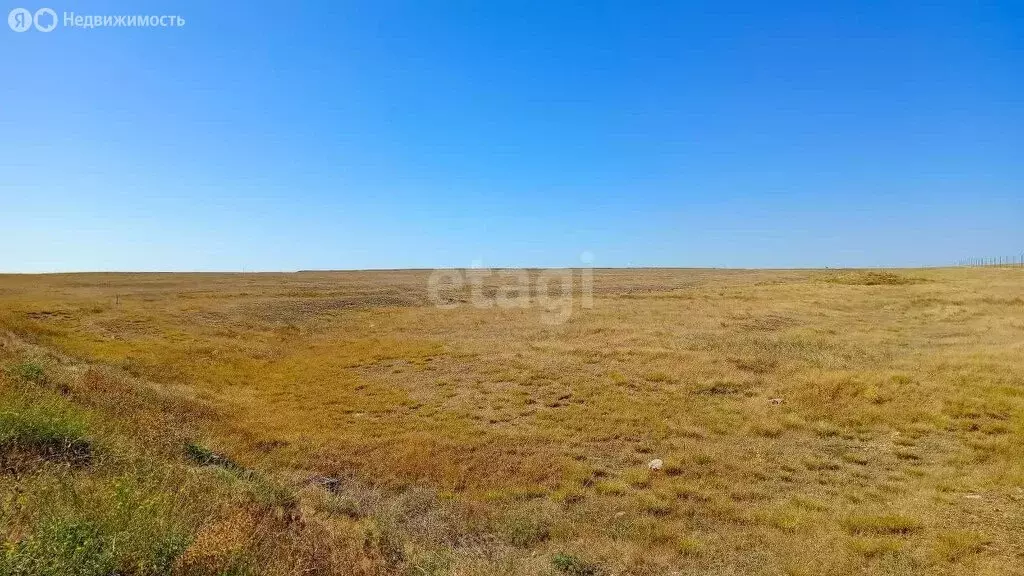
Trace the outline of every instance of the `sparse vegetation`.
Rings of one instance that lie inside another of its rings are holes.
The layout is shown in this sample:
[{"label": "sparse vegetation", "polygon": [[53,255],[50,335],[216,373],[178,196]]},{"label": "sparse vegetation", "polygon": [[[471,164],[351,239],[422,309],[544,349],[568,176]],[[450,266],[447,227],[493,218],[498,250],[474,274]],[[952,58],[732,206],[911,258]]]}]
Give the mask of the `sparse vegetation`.
[{"label": "sparse vegetation", "polygon": [[[270,275],[71,275],[0,278],[0,574],[104,575],[343,574],[371,575],[893,573],[1013,574],[1024,551],[1018,519],[1024,500],[1024,368],[1019,349],[1024,307],[1014,305],[1024,281],[1022,270],[959,269],[874,272],[599,271],[595,275],[595,305],[559,327],[542,323],[530,309],[438,309],[424,305],[425,272]],[[119,306],[103,305],[117,292]]]},{"label": "sparse vegetation", "polygon": [[926,282],[927,280],[921,278],[889,271],[864,271],[860,272],[849,272],[832,275],[827,278],[827,281],[838,284],[872,286],[880,286],[885,285],[896,286]]},{"label": "sparse vegetation", "polygon": [[916,519],[902,514],[883,514],[879,515],[856,515],[845,520],[844,525],[851,533],[865,535],[904,535],[914,533],[922,528],[922,523]]}]

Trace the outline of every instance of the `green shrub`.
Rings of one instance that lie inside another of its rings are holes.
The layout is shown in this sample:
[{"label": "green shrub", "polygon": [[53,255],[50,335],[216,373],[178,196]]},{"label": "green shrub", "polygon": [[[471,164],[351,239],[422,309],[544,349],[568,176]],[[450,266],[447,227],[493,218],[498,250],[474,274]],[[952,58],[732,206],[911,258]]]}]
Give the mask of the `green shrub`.
[{"label": "green shrub", "polygon": [[556,553],[552,559],[552,564],[557,571],[570,576],[597,576],[601,574],[600,567],[596,564],[565,553]]},{"label": "green shrub", "polygon": [[36,384],[43,384],[46,380],[46,376],[44,368],[41,364],[31,361],[27,361],[16,365],[11,369],[14,376],[24,382]]}]

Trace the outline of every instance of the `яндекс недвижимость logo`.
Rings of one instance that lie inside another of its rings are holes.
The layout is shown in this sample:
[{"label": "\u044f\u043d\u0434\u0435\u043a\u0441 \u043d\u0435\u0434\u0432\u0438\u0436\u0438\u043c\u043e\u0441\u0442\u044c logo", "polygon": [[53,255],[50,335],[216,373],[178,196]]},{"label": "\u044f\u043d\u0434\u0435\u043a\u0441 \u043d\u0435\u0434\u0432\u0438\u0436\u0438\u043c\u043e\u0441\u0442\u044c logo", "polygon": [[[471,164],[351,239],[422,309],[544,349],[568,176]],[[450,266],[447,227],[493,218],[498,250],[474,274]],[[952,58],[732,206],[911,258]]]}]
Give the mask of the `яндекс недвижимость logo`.
[{"label": "\u044f\u043d\u0434\u0435\u043a\u0441 \u043d\u0435\u0434\u0432\u0438\u0436\u0438\u043c\u043e\u0441\u0442\u044c logo", "polygon": [[[179,15],[135,14],[77,14],[73,12],[63,12],[61,20],[64,28],[84,30],[118,28],[182,28],[185,24],[185,18]],[[8,13],[8,24],[12,30],[19,33],[25,32],[34,27],[39,32],[49,32],[58,27],[58,14],[53,8],[41,8],[33,12],[25,8],[15,8]]]},{"label": "\u044f\u043d\u0434\u0435\u043a\u0441 \u043d\u0435\u0434\u0432\u0438\u0436\u0438\u043c\u043e\u0441\u0442\u044c logo", "polygon": [[16,32],[24,32],[34,26],[37,31],[44,32],[49,32],[56,28],[58,21],[56,12],[50,8],[42,8],[37,10],[34,14],[25,8],[15,8],[9,13],[8,20],[9,27]]}]

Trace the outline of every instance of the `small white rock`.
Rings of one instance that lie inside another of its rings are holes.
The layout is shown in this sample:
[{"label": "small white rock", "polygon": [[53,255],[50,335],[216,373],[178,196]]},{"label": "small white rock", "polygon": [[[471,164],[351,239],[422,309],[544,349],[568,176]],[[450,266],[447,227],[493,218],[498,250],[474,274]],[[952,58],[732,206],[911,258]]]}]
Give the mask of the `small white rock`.
[{"label": "small white rock", "polygon": [[664,464],[661,459],[654,459],[650,461],[649,460],[648,465],[649,469],[654,471],[661,470]]}]

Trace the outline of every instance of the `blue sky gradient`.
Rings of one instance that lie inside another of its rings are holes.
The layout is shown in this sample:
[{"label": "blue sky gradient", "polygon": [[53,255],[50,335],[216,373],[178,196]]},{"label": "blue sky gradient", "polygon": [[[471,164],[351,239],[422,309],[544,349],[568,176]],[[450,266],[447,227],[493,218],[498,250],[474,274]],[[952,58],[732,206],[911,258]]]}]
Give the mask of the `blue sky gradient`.
[{"label": "blue sky gradient", "polygon": [[187,24],[182,28],[0,30],[0,49],[9,62],[0,89],[0,271],[161,270],[271,270],[469,266],[575,266],[587,250],[597,266],[808,267],[945,265],[962,258],[1024,253],[1024,9],[1019,2],[893,3],[833,2],[595,2],[304,2],[298,5],[245,2],[49,2],[37,5],[21,1],[5,6],[91,14],[180,14]]}]

